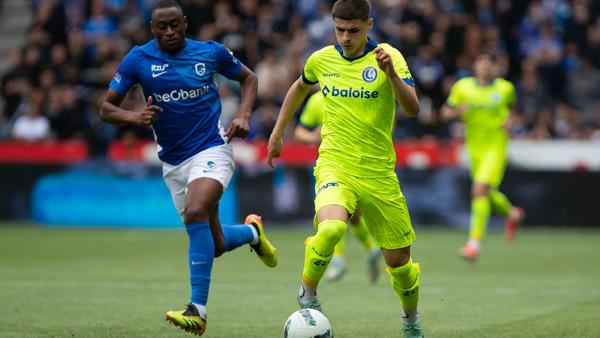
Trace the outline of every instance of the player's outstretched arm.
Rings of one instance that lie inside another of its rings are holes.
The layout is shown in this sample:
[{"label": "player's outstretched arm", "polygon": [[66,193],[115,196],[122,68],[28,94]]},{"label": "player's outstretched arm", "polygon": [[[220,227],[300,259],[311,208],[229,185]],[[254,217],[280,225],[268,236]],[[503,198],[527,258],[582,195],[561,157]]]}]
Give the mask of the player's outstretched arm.
[{"label": "player's outstretched arm", "polygon": [[288,91],[280,110],[277,121],[269,139],[268,146],[268,164],[272,167],[274,167],[273,160],[275,158],[281,156],[283,143],[282,140],[283,133],[290,120],[302,102],[306,98],[312,86],[307,84],[300,78],[294,82]]},{"label": "player's outstretched arm", "polygon": [[151,95],[149,97],[146,105],[142,111],[133,111],[122,109],[120,106],[124,99],[124,96],[117,92],[111,89],[109,89],[105,99],[102,103],[101,107],[100,116],[103,121],[106,122],[117,125],[133,125],[145,127],[151,126],[158,118],[158,113],[164,111],[161,107],[154,105]]},{"label": "player's outstretched arm", "polygon": [[242,68],[240,74],[236,79],[240,84],[241,94],[241,101],[237,117],[232,121],[225,133],[225,137],[227,137],[229,143],[233,137],[245,138],[249,132],[249,118],[257,96],[257,83],[258,83],[256,75],[248,68],[242,64]]},{"label": "player's outstretched arm", "polygon": [[395,94],[396,99],[403,108],[406,114],[411,117],[415,117],[418,115],[420,108],[419,102],[414,88],[403,81],[398,75],[393,65],[392,59],[390,54],[386,52],[383,48],[377,47],[374,51],[379,68],[386,74]]}]

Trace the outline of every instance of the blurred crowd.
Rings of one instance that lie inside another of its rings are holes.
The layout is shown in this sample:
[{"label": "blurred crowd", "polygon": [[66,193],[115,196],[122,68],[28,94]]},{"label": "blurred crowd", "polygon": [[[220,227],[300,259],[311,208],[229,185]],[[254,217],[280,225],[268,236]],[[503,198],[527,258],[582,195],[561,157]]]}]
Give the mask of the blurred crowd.
[{"label": "blurred crowd", "polygon": [[[494,50],[498,57],[500,75],[512,81],[518,90],[517,112],[513,119],[511,132],[514,138],[548,139],[579,139],[600,138],[600,0],[374,0],[372,37],[381,42],[387,42],[403,52],[415,80],[421,103],[421,114],[417,120],[404,119],[399,113],[394,138],[448,138],[460,135],[460,127],[441,121],[439,112],[452,83],[461,77],[470,75],[473,58],[480,49]],[[21,48],[13,51],[0,83],[0,137],[29,140],[48,139],[84,139],[100,154],[112,140],[121,137],[152,137],[149,131],[111,126],[100,121],[98,112],[100,103],[121,59],[130,49],[151,39],[149,20],[154,0],[32,0],[33,21]],[[210,39],[223,43],[259,77],[258,101],[251,121],[251,138],[264,139],[268,137],[287,89],[301,73],[304,61],[311,52],[335,41],[330,11],[333,1],[323,0],[180,0],[188,19],[188,36],[200,40]],[[219,78],[223,109],[222,122],[227,123],[237,113],[238,89],[229,81]],[[127,104],[133,107],[141,105],[141,96],[132,92]]]}]

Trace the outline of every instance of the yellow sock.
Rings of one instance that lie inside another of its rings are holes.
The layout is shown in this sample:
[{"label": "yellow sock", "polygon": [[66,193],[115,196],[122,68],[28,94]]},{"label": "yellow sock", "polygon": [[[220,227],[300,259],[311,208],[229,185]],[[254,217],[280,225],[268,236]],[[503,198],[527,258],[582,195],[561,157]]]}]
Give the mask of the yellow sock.
[{"label": "yellow sock", "polygon": [[417,308],[419,297],[419,292],[420,278],[419,280],[420,269],[418,263],[413,264],[412,257],[405,265],[394,268],[388,266],[386,269],[391,278],[392,287],[393,287],[398,296],[403,309],[407,312],[415,313]]},{"label": "yellow sock", "polygon": [[344,233],[334,248],[334,256],[344,256],[345,252],[345,246],[346,238],[346,234]]},{"label": "yellow sock", "polygon": [[470,239],[481,240],[485,234],[490,214],[490,209],[491,207],[489,198],[487,196],[483,197],[476,197],[472,199],[471,208]]},{"label": "yellow sock", "polygon": [[492,189],[489,194],[491,206],[494,213],[501,216],[506,217],[508,216],[512,207],[511,203],[505,195],[496,189]]},{"label": "yellow sock", "polygon": [[318,225],[317,232],[307,243],[305,251],[305,259],[302,279],[305,285],[315,288],[322,277],[332,257],[335,246],[344,235],[346,231],[346,223],[338,220],[327,220],[322,222]]},{"label": "yellow sock", "polygon": [[360,217],[358,223],[350,225],[350,230],[353,235],[357,238],[365,249],[365,250],[369,252],[373,249],[374,245],[372,238],[368,229],[366,225],[363,220],[363,217]]}]

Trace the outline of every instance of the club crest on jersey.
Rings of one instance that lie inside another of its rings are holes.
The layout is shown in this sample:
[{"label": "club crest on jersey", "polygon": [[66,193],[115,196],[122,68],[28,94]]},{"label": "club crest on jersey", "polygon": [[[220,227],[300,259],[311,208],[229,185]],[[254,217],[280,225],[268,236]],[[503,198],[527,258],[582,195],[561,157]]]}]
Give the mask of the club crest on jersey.
[{"label": "club crest on jersey", "polygon": [[378,72],[376,68],[372,66],[369,66],[364,69],[362,73],[362,77],[365,82],[370,83],[374,81],[377,78]]},{"label": "club crest on jersey", "polygon": [[195,71],[199,76],[203,76],[204,75],[206,71],[206,67],[204,63],[198,63],[196,64],[195,65]]}]

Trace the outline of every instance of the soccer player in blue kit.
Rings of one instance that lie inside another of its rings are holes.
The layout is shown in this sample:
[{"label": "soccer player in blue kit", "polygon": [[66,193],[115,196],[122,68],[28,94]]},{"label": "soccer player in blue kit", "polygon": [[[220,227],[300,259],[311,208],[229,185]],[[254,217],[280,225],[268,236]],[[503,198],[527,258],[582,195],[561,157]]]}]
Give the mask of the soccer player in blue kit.
[{"label": "soccer player in blue kit", "polygon": [[[233,137],[245,138],[249,130],[248,119],[256,98],[257,84],[256,76],[221,44],[211,41],[201,42],[185,38],[187,20],[179,4],[173,0],[160,0],[155,6],[152,13],[151,30],[155,38],[144,45],[135,47],[123,59],[110,85],[101,110],[103,121],[118,125],[134,125],[152,128],[158,145],[158,154],[163,164],[163,177],[170,191],[176,208],[185,224],[189,240],[189,265],[191,285],[191,301],[184,310],[166,312],[166,319],[177,327],[200,336],[206,329],[206,308],[213,258],[248,243],[268,267],[275,267],[277,263],[276,250],[266,237],[260,217],[256,215],[249,215],[243,225],[221,225],[218,216],[218,206],[221,195],[231,179],[234,168],[233,152],[229,142]],[[241,101],[238,114],[225,131],[219,123],[221,104],[214,76],[218,73],[241,84]],[[142,111],[126,110],[120,107],[126,94],[136,84],[140,85],[148,101]]]}]

